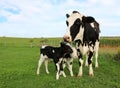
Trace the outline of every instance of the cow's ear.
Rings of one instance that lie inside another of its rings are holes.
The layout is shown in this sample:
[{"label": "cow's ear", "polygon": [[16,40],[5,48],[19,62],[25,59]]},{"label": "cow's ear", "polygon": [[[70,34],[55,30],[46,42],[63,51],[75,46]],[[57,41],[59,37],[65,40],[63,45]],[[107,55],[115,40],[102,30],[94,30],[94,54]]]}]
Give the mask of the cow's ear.
[{"label": "cow's ear", "polygon": [[84,15],[82,18],[82,22],[86,23],[84,22],[89,23],[96,21],[95,20],[93,17],[89,16],[85,17]]},{"label": "cow's ear", "polygon": [[84,15],[82,18],[82,22],[85,23],[86,21],[86,17]]},{"label": "cow's ear", "polygon": [[66,16],[68,19],[70,15],[68,14],[66,14]]}]

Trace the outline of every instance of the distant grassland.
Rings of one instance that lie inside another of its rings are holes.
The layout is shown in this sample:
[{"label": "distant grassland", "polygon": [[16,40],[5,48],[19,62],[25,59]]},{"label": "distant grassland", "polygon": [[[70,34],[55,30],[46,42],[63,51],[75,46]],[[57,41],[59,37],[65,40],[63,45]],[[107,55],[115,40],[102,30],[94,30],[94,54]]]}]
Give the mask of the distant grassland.
[{"label": "distant grassland", "polygon": [[[59,43],[64,40],[61,38],[16,38],[4,37],[0,37],[0,88],[120,88],[120,56],[118,52],[120,52],[120,37],[102,37],[100,40],[100,47],[98,59],[99,63],[99,68],[95,69],[94,66],[94,57],[93,60],[94,77],[90,77],[88,74],[88,68],[84,66],[83,67],[83,77],[81,78],[77,78],[78,68],[79,67],[78,63],[78,59],[75,59],[73,63],[73,71],[75,76],[71,78],[69,72],[67,68],[65,68],[65,72],[67,76],[66,78],[60,76],[60,80],[56,81],[55,76],[55,67],[53,62],[51,60],[49,63],[49,69],[50,73],[49,75],[45,73],[45,70],[44,63],[41,67],[41,71],[39,76],[37,75],[36,74],[37,66],[39,58],[40,53],[39,48],[42,45],[46,45],[59,46]],[[116,58],[116,54],[118,53],[118,55]]]},{"label": "distant grassland", "polygon": [[16,38],[4,37],[0,37],[0,46],[14,46],[21,47],[19,46],[24,47],[28,47],[32,45],[33,46],[40,46],[46,44],[56,46],[58,46],[60,41],[62,41],[62,38]]},{"label": "distant grassland", "polygon": [[116,47],[120,47],[120,37],[101,37],[100,42],[100,46],[107,46]]},{"label": "distant grassland", "polygon": [[[16,38],[4,37],[0,37],[0,46],[19,46],[17,47],[23,46],[21,47],[25,46],[23,47],[30,47],[28,46],[32,47],[35,46],[48,45],[59,46],[59,43],[64,40],[61,38]],[[103,47],[120,47],[120,37],[101,37],[100,40],[100,46]]]}]

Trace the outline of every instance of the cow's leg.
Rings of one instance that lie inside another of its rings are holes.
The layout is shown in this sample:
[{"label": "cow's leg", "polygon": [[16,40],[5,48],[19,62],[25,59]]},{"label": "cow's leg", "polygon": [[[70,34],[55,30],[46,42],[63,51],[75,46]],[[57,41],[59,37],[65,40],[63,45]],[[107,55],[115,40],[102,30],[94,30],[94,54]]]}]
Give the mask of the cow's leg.
[{"label": "cow's leg", "polygon": [[67,61],[68,65],[68,68],[70,72],[70,75],[73,76],[74,76],[72,68],[73,60],[73,58],[69,58],[68,63]]},{"label": "cow's leg", "polygon": [[95,68],[98,68],[98,55],[99,45],[99,41],[96,41],[95,46]]},{"label": "cow's leg", "polygon": [[83,46],[83,50],[82,54],[85,55],[86,55],[85,66],[88,67],[88,54],[89,48],[87,44],[85,43]]},{"label": "cow's leg", "polygon": [[49,74],[48,65],[48,61],[50,60],[46,59],[45,61],[45,65],[46,73]]},{"label": "cow's leg", "polygon": [[42,64],[45,59],[46,58],[42,55],[44,54],[41,54],[38,64],[37,70],[37,74],[38,76],[40,72],[40,68]]},{"label": "cow's leg", "polygon": [[89,47],[90,49],[89,55],[88,58],[89,70],[89,74],[90,76],[94,76],[92,65],[92,61],[93,53],[93,45]]},{"label": "cow's leg", "polygon": [[88,67],[88,54],[86,54],[86,57],[85,66]]},{"label": "cow's leg", "polygon": [[95,68],[98,68],[98,51],[96,51],[95,54]]},{"label": "cow's leg", "polygon": [[79,59],[79,68],[78,77],[82,77],[83,73],[82,67],[83,63],[82,54],[80,53],[79,57],[78,55]]}]

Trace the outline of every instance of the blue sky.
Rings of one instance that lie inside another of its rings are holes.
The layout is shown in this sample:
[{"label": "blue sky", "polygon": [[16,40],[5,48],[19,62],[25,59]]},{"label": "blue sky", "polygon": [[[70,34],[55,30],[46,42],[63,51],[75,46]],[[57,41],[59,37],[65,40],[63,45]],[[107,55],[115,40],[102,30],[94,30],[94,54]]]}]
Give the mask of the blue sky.
[{"label": "blue sky", "polygon": [[87,16],[93,16],[100,24],[101,34],[99,35],[104,36],[120,36],[120,0],[0,0],[0,36],[17,37],[61,37],[65,34],[66,30],[67,27],[65,22],[66,20],[66,13],[72,14],[70,13],[74,10],[76,10],[83,14]]}]

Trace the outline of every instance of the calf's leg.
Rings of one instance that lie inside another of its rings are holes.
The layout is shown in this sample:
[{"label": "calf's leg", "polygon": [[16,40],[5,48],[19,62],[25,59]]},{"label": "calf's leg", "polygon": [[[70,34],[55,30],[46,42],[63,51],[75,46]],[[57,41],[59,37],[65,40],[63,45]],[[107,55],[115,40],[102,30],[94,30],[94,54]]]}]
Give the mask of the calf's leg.
[{"label": "calf's leg", "polygon": [[40,68],[42,64],[45,59],[45,57],[41,54],[38,64],[37,71],[37,75],[41,74],[40,73]]},{"label": "calf's leg", "polygon": [[73,76],[74,76],[72,66],[73,62],[73,58],[69,58],[68,63],[67,61],[68,65],[68,68],[70,72],[70,75]]},{"label": "calf's leg", "polygon": [[48,61],[50,60],[46,59],[45,61],[45,65],[46,73],[49,74],[48,65]]},{"label": "calf's leg", "polygon": [[[56,80],[60,79],[59,78],[60,73],[59,75],[60,72],[60,64],[62,63],[63,59],[64,58],[54,58],[54,62],[56,66]],[[65,71],[62,72],[63,76],[66,76],[64,72]]]},{"label": "calf's leg", "polygon": [[63,77],[66,77],[66,75],[64,71],[66,61],[65,58],[61,61],[60,66],[60,75],[63,75]]}]

